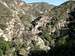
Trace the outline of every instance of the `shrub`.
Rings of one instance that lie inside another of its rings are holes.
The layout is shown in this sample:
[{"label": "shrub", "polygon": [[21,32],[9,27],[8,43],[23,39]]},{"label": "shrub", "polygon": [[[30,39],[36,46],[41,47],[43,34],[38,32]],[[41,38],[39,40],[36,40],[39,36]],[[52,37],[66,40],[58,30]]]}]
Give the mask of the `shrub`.
[{"label": "shrub", "polygon": [[10,47],[10,42],[8,42],[4,41],[3,37],[0,37],[0,56],[4,55],[7,49],[8,50]]}]

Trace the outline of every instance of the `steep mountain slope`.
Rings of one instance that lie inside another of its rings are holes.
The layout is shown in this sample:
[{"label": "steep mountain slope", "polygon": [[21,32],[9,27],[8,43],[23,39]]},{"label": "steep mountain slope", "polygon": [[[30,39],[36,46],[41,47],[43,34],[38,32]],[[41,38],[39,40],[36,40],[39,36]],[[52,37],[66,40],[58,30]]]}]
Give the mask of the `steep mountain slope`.
[{"label": "steep mountain slope", "polygon": [[[67,22],[67,18],[69,17],[68,13],[75,8],[74,5],[75,5],[75,1],[68,1],[64,3],[59,6],[56,7],[52,9],[52,10],[49,14],[52,18],[52,20],[46,25],[49,27],[45,29],[47,29],[49,28],[50,31],[49,32],[52,39],[54,39],[51,43],[53,44],[50,45],[56,46],[54,45],[59,46],[62,44],[65,44],[66,40],[68,37],[68,31],[67,24],[70,22]],[[45,31],[47,32],[49,30]],[[53,42],[54,43],[52,43],[52,42]]]},{"label": "steep mountain slope", "polygon": [[[50,4],[43,2],[39,2],[41,3],[31,3],[32,6],[31,13],[36,16],[40,16],[40,15],[44,14],[47,15],[45,14],[55,6],[53,5],[48,5]],[[37,14],[36,15],[36,13],[37,13]]]},{"label": "steep mountain slope", "polygon": [[[28,53],[30,56],[30,53],[29,52],[37,50],[40,51],[40,50],[45,51],[47,51],[54,47],[64,45],[66,42],[67,37],[68,39],[68,29],[67,24],[70,22],[67,22],[66,18],[68,18],[68,12],[70,12],[70,10],[74,8],[75,2],[75,1],[68,1],[64,3],[59,6],[55,6],[51,5],[48,4],[43,2],[41,3],[34,3],[28,4],[20,0],[0,0],[0,9],[1,7],[0,12],[0,38],[2,41],[0,44],[1,45],[0,48],[1,52],[0,50],[1,56],[3,55],[6,56],[28,56]],[[5,43],[5,47],[4,45]]]},{"label": "steep mountain slope", "polygon": [[[9,46],[12,47],[7,49],[8,51],[1,49],[3,51],[0,51],[5,53],[1,53],[1,55],[5,55],[10,56],[11,55],[12,56],[17,55],[21,55],[26,56],[30,50],[31,49],[42,49],[46,50],[51,48],[45,45],[43,40],[42,40],[39,36],[37,40],[37,36],[35,39],[34,37],[36,36],[34,36],[32,31],[30,31],[31,25],[32,27],[31,21],[33,20],[35,20],[33,19],[37,17],[32,14],[33,13],[30,14],[29,9],[31,12],[33,11],[28,8],[32,8],[31,9],[34,7],[32,6],[29,4],[29,5],[24,3],[24,2],[17,0],[11,0],[13,1],[9,0],[0,0],[0,7],[1,5],[0,13],[1,11],[0,16],[0,37],[5,39],[2,40],[8,42],[12,45]],[[5,46],[3,47],[8,47],[6,46]],[[14,53],[16,54],[13,54]]]},{"label": "steep mountain slope", "polygon": [[[49,12],[48,13],[50,14],[48,14],[51,18],[51,19],[46,25],[46,27],[39,28],[42,30],[42,31],[43,32],[38,35],[41,36],[41,37],[45,42],[47,45],[48,43],[49,42],[51,49],[47,52],[40,50],[42,51],[37,50],[34,50],[30,52],[32,54],[29,56],[42,56],[40,55],[47,56],[71,56],[75,55],[74,53],[75,43],[74,37],[75,35],[74,29],[75,27],[74,28],[75,23],[74,19],[75,15],[75,8],[74,4],[75,6],[75,1],[70,1],[66,2],[62,4],[59,6],[55,7]],[[39,53],[40,52],[42,53]],[[37,54],[39,55],[36,55]]]}]

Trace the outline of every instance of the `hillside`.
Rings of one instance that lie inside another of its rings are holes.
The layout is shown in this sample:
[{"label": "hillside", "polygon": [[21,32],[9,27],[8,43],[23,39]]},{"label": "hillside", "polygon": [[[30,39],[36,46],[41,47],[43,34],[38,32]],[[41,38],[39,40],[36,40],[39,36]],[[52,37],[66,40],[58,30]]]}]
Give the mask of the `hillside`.
[{"label": "hillside", "polygon": [[[27,4],[27,3],[20,0],[0,0],[0,28],[0,56],[61,56],[63,51],[62,52],[62,48],[66,50],[65,48],[66,48],[72,44],[69,43],[74,43],[74,40],[71,38],[71,42],[69,37],[73,37],[68,33],[72,32],[71,33],[75,30],[72,30],[70,30],[75,28],[71,28],[74,27],[74,24],[70,23],[69,17],[71,20],[71,18],[74,19],[75,14],[70,15],[70,13],[74,12],[75,5],[75,1],[69,1],[65,2],[62,4],[58,6],[51,5],[47,3],[43,2],[39,3],[31,3]],[[60,53],[57,54],[55,53],[59,51],[60,48]],[[73,48],[71,46],[71,49],[67,49],[70,50]],[[69,55],[71,56],[71,54]]]}]

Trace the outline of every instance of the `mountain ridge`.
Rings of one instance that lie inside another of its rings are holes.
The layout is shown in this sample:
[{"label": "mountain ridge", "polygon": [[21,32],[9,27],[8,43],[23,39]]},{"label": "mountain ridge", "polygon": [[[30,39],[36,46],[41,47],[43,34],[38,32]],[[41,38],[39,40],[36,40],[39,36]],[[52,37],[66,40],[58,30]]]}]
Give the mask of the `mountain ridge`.
[{"label": "mountain ridge", "polygon": [[[1,54],[7,56],[8,56],[12,55],[10,56],[28,56],[28,53],[29,55],[31,51],[39,50],[40,52],[40,50],[44,51],[48,51],[55,47],[63,45],[65,45],[66,41],[66,40],[68,37],[68,32],[67,34],[68,30],[67,26],[68,22],[67,24],[67,18],[69,18],[69,17],[68,13],[73,9],[75,8],[75,1],[68,1],[58,6],[56,6],[45,3],[41,2],[43,3],[37,3],[27,4],[27,3],[20,0],[0,0],[0,8],[1,6],[0,13],[0,38],[5,38],[1,41],[5,41],[2,43],[6,44],[4,43],[6,42],[7,45],[5,46],[3,44],[3,47],[8,47],[8,46],[11,47],[4,50],[5,49],[1,49],[2,51],[0,52],[5,52]],[[16,54],[13,54],[14,53]]]}]

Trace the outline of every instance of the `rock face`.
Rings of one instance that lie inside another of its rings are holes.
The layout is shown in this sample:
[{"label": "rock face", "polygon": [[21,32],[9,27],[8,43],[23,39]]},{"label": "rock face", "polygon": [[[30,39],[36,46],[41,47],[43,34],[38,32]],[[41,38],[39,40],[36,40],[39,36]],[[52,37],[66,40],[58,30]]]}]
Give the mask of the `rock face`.
[{"label": "rock face", "polygon": [[[66,38],[68,38],[67,34],[68,30],[67,24],[70,22],[66,21],[66,18],[68,18],[68,12],[70,12],[70,10],[74,8],[75,2],[75,1],[68,1],[59,6],[48,5],[47,3],[34,3],[28,4],[20,0],[0,0],[0,9],[1,7],[0,12],[0,38],[3,38],[3,41],[4,41],[5,41],[7,45],[5,46],[3,44],[3,47],[7,48],[6,49],[1,49],[2,46],[1,47],[0,46],[1,52],[0,50],[1,55],[8,56],[28,56],[28,54],[31,55],[29,52],[36,50],[42,50],[42,52],[46,52],[47,51],[52,49],[50,48],[55,48],[53,47],[64,45],[66,42]],[[5,47],[8,47],[9,45],[10,47],[8,48]],[[0,44],[1,46],[2,44],[0,43]],[[3,43],[5,42],[3,42],[2,42]]]}]

